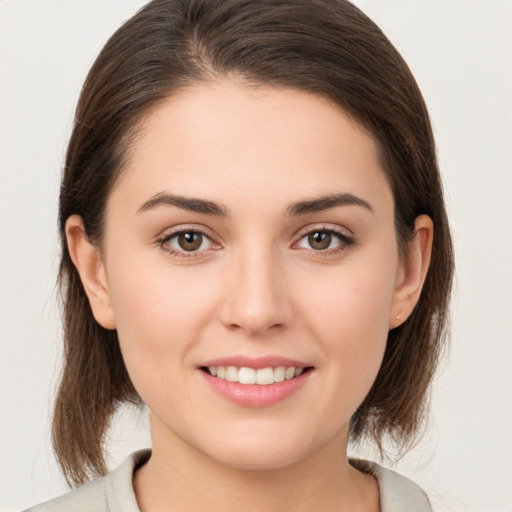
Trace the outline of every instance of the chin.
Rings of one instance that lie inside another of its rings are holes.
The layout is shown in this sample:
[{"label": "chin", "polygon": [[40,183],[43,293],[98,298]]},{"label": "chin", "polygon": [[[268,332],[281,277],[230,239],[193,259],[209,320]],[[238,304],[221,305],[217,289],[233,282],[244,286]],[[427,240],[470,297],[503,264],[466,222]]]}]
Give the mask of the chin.
[{"label": "chin", "polygon": [[294,454],[282,453],[278,454],[274,453],[251,453],[241,453],[229,454],[229,456],[224,455],[221,460],[217,459],[217,460],[225,465],[236,469],[250,471],[267,471],[283,469],[295,463],[299,458],[295,452]]},{"label": "chin", "polygon": [[254,438],[250,439],[244,439],[245,442],[220,446],[214,453],[210,452],[210,457],[222,464],[237,469],[251,471],[278,470],[290,466],[294,464],[315,450],[314,448],[307,443],[292,439],[289,436],[285,439],[262,439],[261,442]]}]

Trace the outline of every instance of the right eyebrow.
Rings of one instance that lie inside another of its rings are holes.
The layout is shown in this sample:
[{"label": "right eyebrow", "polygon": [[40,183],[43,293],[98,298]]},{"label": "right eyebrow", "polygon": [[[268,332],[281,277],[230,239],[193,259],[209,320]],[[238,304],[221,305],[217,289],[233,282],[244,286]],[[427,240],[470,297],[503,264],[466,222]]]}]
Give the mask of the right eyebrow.
[{"label": "right eyebrow", "polygon": [[137,213],[141,213],[161,206],[175,206],[184,210],[200,213],[225,217],[228,215],[226,206],[210,201],[197,198],[183,196],[171,194],[165,192],[161,192],[154,195],[146,201],[138,208]]}]

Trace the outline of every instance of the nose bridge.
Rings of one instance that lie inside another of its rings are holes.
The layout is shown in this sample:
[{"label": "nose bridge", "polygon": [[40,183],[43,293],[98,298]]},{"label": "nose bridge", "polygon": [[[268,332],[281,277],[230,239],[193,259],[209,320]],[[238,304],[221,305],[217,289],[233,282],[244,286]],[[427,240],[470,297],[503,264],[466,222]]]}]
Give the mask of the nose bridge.
[{"label": "nose bridge", "polygon": [[227,273],[226,293],[224,303],[222,307],[222,321],[227,327],[240,329],[250,334],[261,334],[272,328],[282,327],[288,324],[291,318],[291,306],[287,292],[286,277],[279,255],[270,244],[259,243],[253,242],[241,247],[233,253]]}]

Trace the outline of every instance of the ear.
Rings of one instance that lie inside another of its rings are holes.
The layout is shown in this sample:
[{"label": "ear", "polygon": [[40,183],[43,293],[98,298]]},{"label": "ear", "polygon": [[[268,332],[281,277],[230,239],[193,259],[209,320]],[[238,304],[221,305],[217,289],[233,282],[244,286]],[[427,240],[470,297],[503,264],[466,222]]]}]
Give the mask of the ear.
[{"label": "ear", "polygon": [[88,298],[95,318],[100,325],[107,329],[115,329],[116,325],[106,278],[105,268],[103,262],[99,249],[88,240],[83,223],[82,218],[77,215],[73,215],[68,218],[65,228],[68,250],[73,263],[77,270]]},{"label": "ear", "polygon": [[420,215],[415,222],[415,233],[413,238],[408,245],[408,253],[407,258],[399,263],[392,305],[390,310],[389,329],[392,329],[402,324],[410,315],[419,299],[430,263],[434,231],[433,223],[430,217],[426,215]]}]

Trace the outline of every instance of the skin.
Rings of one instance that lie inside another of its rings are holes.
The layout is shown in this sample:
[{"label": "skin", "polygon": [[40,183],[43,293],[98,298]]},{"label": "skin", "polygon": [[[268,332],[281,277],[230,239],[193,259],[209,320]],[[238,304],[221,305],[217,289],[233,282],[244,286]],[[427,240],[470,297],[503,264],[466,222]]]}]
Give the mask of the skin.
[{"label": "skin", "polygon": [[[378,487],[374,479],[352,468],[346,460],[349,420],[371,387],[380,366],[389,330],[405,320],[418,300],[429,262],[433,231],[431,219],[419,216],[407,258],[400,258],[394,228],[394,203],[392,193],[378,160],[376,145],[370,135],[336,106],[322,98],[300,91],[249,86],[225,79],[195,86],[165,101],[145,119],[128,161],[108,200],[104,238],[100,247],[87,242],[80,217],[72,216],[67,223],[68,244],[98,322],[108,329],[117,328],[124,359],[134,385],[150,411],[153,456],[134,476],[134,488],[141,510],[240,510],[300,510],[379,511]],[[275,355],[297,359],[315,367],[299,392],[271,406],[252,408],[234,404],[210,389],[198,367],[207,360],[235,355],[258,356]],[[139,209],[162,192],[220,203],[227,215],[192,212],[167,203]],[[370,205],[348,204],[299,215],[289,214],[291,204],[334,194],[351,194]],[[182,251],[176,239],[161,240],[179,230],[202,230],[208,237],[198,251]],[[329,229],[341,232],[342,238],[333,235],[328,250],[313,248],[306,234]]]}]

